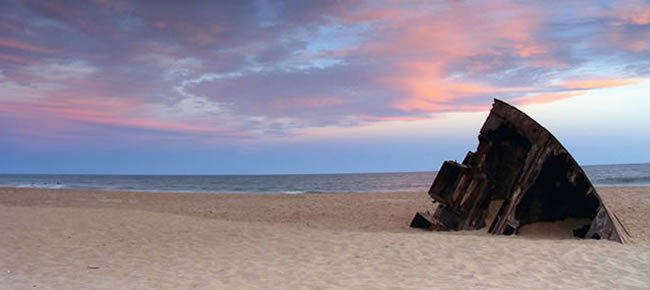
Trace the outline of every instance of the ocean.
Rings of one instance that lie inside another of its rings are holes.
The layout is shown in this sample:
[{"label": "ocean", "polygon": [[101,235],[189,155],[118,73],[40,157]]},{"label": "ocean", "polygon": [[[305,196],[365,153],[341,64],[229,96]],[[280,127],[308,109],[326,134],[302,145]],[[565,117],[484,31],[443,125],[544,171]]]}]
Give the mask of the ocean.
[{"label": "ocean", "polygon": [[[205,192],[228,193],[274,193],[297,194],[363,192],[386,192],[427,191],[435,177],[436,171],[426,172],[340,174],[269,175],[96,175],[4,174],[0,175],[0,187],[89,189],[102,190],[169,192]],[[583,166],[594,186],[650,186],[650,164],[638,164]]]}]

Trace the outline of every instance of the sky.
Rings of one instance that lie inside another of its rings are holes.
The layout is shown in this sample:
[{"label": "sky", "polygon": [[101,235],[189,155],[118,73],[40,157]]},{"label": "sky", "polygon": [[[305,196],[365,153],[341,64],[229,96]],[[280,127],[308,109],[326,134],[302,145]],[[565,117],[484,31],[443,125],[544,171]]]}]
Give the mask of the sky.
[{"label": "sky", "polygon": [[422,171],[438,170],[443,160],[460,160],[478,145],[477,136],[495,97],[515,105],[549,129],[582,164],[650,163],[650,1],[355,1],[247,0],[229,1],[113,1],[5,0],[0,4],[0,173],[129,174],[261,174]]}]

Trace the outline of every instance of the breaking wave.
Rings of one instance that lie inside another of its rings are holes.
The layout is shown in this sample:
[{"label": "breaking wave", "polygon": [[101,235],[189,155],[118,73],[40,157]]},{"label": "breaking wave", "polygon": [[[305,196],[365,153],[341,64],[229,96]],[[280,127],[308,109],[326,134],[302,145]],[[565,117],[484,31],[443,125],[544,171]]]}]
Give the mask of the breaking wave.
[{"label": "breaking wave", "polygon": [[34,188],[53,189],[60,189],[65,188],[67,187],[63,184],[55,184],[41,183],[39,184],[36,183],[32,184],[20,184],[14,185],[11,187],[24,188]]}]

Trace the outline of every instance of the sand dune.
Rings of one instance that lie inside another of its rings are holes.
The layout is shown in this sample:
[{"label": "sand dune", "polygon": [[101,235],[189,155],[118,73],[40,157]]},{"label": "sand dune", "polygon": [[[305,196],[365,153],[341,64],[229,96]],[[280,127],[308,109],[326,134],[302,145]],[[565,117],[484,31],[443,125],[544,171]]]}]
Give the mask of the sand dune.
[{"label": "sand dune", "polygon": [[426,193],[390,193],[303,195],[209,195],[105,192],[93,191],[0,189],[0,289],[153,289],[368,288],[530,288],[536,289],[567,288],[609,289],[614,288],[647,288],[650,283],[650,242],[647,228],[650,224],[650,188],[606,188],[598,189],[627,225],[635,240],[633,245],[622,245],[607,241],[579,240],[563,233],[563,224],[538,224],[522,230],[521,236],[491,236],[482,231],[446,233],[418,231],[406,227],[416,209],[426,209]]}]

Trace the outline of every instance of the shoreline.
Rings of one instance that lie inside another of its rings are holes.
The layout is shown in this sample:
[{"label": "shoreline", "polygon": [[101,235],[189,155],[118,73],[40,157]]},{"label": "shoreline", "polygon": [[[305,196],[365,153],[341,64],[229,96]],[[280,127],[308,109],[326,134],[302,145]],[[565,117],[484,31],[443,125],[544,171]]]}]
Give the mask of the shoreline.
[{"label": "shoreline", "polygon": [[[0,187],[0,205],[36,207],[99,208],[131,209],[232,221],[258,221],[268,223],[311,223],[311,227],[340,230],[407,232],[414,231],[408,225],[417,211],[434,209],[427,192],[361,192],[339,193],[297,194],[273,193],[233,193],[117,191],[74,189],[44,189]],[[602,199],[623,221],[632,235],[650,242],[650,186],[630,187],[595,187]],[[647,228],[637,220],[649,220]],[[341,220],[350,220],[350,224]]]},{"label": "shoreline", "polygon": [[90,288],[153,289],[276,288],[455,288],[459,285],[472,288],[643,288],[650,283],[650,187],[622,187],[618,188],[596,188],[606,204],[614,210],[633,236],[634,244],[621,245],[612,241],[573,239],[564,223],[539,223],[524,227],[520,236],[491,236],[484,231],[431,232],[408,228],[408,224],[417,210],[433,209],[426,192],[393,193],[317,194],[209,194],[120,192],[84,190],[0,188],[0,281],[0,286],[12,288],[86,289]]},{"label": "shoreline", "polygon": [[[20,186],[16,187],[10,186],[0,186],[0,190],[6,189],[7,190],[15,189],[26,190],[59,190],[82,191],[114,192],[129,193],[159,193],[182,194],[208,194],[231,195],[301,195],[305,194],[309,195],[314,194],[347,194],[370,193],[402,193],[425,192],[429,189],[418,190],[420,191],[412,190],[396,190],[374,191],[289,191],[279,192],[275,191],[269,192],[259,192],[243,191],[239,192],[213,191],[195,191],[189,190],[185,191],[181,190],[173,191],[175,190],[128,190],[102,189],[85,188],[45,187],[28,187]],[[602,186],[605,187],[627,187],[625,186]],[[642,185],[640,186],[632,186],[635,187],[646,187],[646,185]]]},{"label": "shoreline", "polygon": [[189,193],[146,192],[89,190],[4,188],[0,186],[0,205],[36,207],[105,208],[131,209],[233,221],[302,224],[325,229],[402,232],[415,230],[407,227],[416,211],[423,209],[431,204],[428,194],[420,192],[397,192],[375,193],[371,192],[302,194],[263,194]]}]

